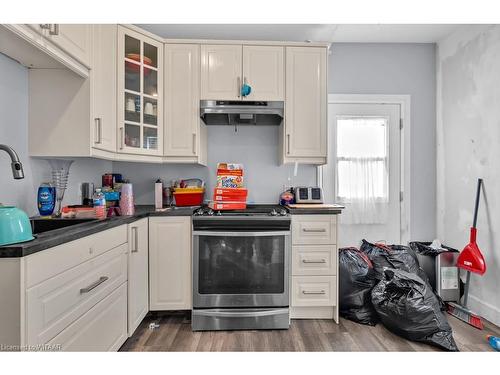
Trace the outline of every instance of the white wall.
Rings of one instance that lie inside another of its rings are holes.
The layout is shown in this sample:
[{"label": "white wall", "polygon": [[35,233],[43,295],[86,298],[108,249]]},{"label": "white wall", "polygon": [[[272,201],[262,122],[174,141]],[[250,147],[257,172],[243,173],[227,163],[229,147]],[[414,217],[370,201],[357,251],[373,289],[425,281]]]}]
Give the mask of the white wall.
[{"label": "white wall", "polygon": [[500,324],[500,293],[498,287],[500,283],[500,167],[500,26],[473,26],[463,27],[438,44],[437,75],[438,79],[437,102],[437,136],[438,158],[437,180],[438,198],[437,225],[439,237],[447,244],[461,250],[469,241],[469,229],[472,224],[476,184],[479,177],[484,178],[484,188],[479,210],[477,242],[485,257],[488,269],[484,276],[472,275],[470,307],[477,312],[496,324]]},{"label": "white wall", "polygon": [[436,210],[436,164],[435,127],[435,89],[436,85],[435,64],[435,44],[361,43],[335,43],[332,47],[332,54],[329,60],[329,93],[340,94],[411,94],[411,169],[405,173],[410,173],[411,193],[410,202],[411,220],[410,227],[412,240],[432,240],[436,234],[435,214]]},{"label": "white wall", "polygon": [[[9,145],[15,149],[21,160],[26,178],[19,180],[13,180],[10,165],[10,159],[6,153],[0,151],[0,202],[6,205],[14,205],[24,210],[30,215],[34,215],[38,213],[36,206],[36,192],[39,185],[42,181],[50,181],[50,168],[46,160],[30,158],[28,154],[28,70],[10,58],[0,54],[0,143]],[[69,186],[65,195],[64,204],[80,204],[79,185],[82,182],[89,182],[100,183],[102,173],[111,171],[112,166],[111,162],[90,159],[81,159],[74,162],[70,170]]]}]

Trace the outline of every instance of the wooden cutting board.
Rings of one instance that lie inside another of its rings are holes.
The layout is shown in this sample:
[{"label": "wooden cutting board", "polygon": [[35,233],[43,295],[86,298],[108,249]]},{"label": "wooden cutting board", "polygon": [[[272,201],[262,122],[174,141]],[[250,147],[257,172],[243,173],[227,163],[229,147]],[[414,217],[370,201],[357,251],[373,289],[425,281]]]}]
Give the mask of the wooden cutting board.
[{"label": "wooden cutting board", "polygon": [[345,208],[344,206],[337,204],[289,204],[288,207],[295,209],[333,209],[338,208],[336,209],[341,209]]}]

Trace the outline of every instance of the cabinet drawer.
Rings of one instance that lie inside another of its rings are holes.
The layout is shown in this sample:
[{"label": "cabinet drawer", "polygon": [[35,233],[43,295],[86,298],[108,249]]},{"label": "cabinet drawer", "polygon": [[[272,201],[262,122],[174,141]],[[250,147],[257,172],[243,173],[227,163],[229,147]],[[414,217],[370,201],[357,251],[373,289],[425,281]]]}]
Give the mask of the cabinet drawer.
[{"label": "cabinet drawer", "polygon": [[28,288],[82,263],[98,256],[109,250],[127,242],[127,225],[122,225],[117,227],[90,235],[28,256],[26,259],[26,287]]},{"label": "cabinet drawer", "polygon": [[87,312],[90,308],[103,299],[127,280],[127,244],[124,244],[102,255],[43,282],[38,285],[27,290],[26,295],[26,329],[27,341],[28,345],[45,344],[78,318]]},{"label": "cabinet drawer", "polygon": [[292,217],[292,245],[303,244],[336,244],[336,215],[296,215]]},{"label": "cabinet drawer", "polygon": [[122,285],[107,297],[96,305],[78,320],[73,323],[48,343],[50,346],[60,345],[60,350],[65,351],[117,351],[125,341],[127,337],[127,283],[123,283]]},{"label": "cabinet drawer", "polygon": [[337,253],[335,245],[298,245],[292,247],[292,275],[337,275],[337,259],[336,255]]},{"label": "cabinet drawer", "polygon": [[291,306],[333,306],[337,305],[336,276],[292,276],[292,289]]}]

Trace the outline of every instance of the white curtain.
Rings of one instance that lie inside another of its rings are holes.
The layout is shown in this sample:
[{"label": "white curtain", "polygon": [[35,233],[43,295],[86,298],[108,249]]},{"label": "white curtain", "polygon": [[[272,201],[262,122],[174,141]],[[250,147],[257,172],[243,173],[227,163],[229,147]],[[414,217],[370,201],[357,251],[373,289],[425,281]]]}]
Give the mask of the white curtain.
[{"label": "white curtain", "polygon": [[339,158],[337,166],[338,195],[340,199],[346,207],[340,218],[341,223],[346,224],[383,224],[387,222],[388,216],[388,178],[386,158],[362,157],[352,157],[350,158]]}]

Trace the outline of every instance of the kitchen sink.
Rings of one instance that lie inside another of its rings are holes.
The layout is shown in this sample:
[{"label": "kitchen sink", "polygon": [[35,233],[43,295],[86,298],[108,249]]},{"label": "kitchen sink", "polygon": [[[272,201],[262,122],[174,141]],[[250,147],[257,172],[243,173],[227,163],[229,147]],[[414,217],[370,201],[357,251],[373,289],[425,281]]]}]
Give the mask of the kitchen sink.
[{"label": "kitchen sink", "polygon": [[52,218],[48,219],[42,218],[32,218],[30,220],[33,234],[38,234],[58,229],[68,227],[79,224],[83,223],[94,222],[98,219],[79,219],[57,218]]}]

